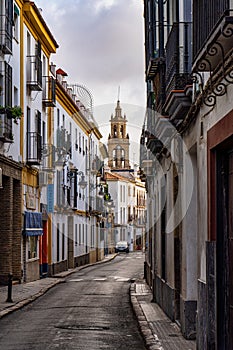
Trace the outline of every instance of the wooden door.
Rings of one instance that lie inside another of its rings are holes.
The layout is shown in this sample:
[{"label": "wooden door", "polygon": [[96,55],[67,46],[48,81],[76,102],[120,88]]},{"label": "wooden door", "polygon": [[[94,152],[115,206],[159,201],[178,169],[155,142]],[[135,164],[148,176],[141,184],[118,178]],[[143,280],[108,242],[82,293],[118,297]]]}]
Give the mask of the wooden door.
[{"label": "wooden door", "polygon": [[217,156],[217,243],[216,253],[217,263],[216,267],[217,275],[217,349],[226,350],[233,349],[233,151],[230,152],[225,150]]},{"label": "wooden door", "polygon": [[229,192],[228,199],[228,247],[229,269],[228,284],[229,286],[229,301],[228,305],[229,309],[229,322],[228,326],[229,342],[229,349],[233,349],[233,151],[229,153],[228,160],[228,194]]}]

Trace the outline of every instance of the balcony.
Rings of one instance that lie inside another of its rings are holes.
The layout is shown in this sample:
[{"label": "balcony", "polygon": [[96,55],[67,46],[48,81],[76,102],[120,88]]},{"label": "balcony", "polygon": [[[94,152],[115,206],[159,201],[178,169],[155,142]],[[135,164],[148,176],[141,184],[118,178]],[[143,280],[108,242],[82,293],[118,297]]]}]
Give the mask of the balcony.
[{"label": "balcony", "polygon": [[35,91],[42,91],[42,62],[39,56],[27,56],[27,85],[30,90]]},{"label": "balcony", "polygon": [[[233,23],[233,10],[226,10],[223,14],[213,26],[206,31],[201,38],[197,37],[196,50],[195,56],[193,64],[193,72],[214,72],[218,73],[222,69],[224,74],[228,67],[228,59],[232,54]],[[198,19],[207,19],[206,12],[202,11],[204,12],[198,15],[202,17]],[[195,31],[199,30],[199,24],[200,23],[196,24]],[[218,17],[215,16],[216,21]],[[196,22],[199,20],[196,18]]]},{"label": "balcony", "polygon": [[40,165],[42,157],[42,139],[41,135],[36,132],[27,132],[27,164],[32,165]]},{"label": "balcony", "polygon": [[178,119],[183,119],[187,113],[191,105],[191,100],[190,95],[193,82],[190,74],[192,65],[191,58],[191,43],[189,39],[191,36],[192,27],[190,22],[178,22],[173,24],[172,28],[169,35],[166,46],[166,76],[165,80],[166,88],[166,100],[164,106],[164,112],[170,116],[173,120]]},{"label": "balcony", "polygon": [[62,128],[58,129],[57,130],[57,149],[64,150],[66,150],[66,129]]},{"label": "balcony", "polygon": [[44,106],[47,107],[55,107],[56,105],[56,84],[55,79],[51,76],[44,76],[43,79],[43,86],[42,101]]},{"label": "balcony", "polygon": [[156,57],[154,58],[150,58],[149,61],[147,69],[146,76],[147,80],[153,80],[153,79],[156,75],[159,70],[160,65],[164,62],[164,59]]},{"label": "balcony", "polygon": [[191,58],[191,43],[189,39],[191,36],[192,31],[192,27],[190,22],[177,22],[173,24],[166,45],[166,94],[168,94],[173,90],[178,90],[183,89],[189,82],[192,86],[192,81],[189,76],[191,69],[192,65]]},{"label": "balcony", "polygon": [[147,144],[146,142],[147,149],[149,149],[153,155],[155,155],[159,154],[163,147],[163,143],[155,136],[156,135],[150,134],[147,139]]},{"label": "balcony", "polygon": [[0,141],[2,141],[4,143],[11,143],[13,142],[12,125],[12,118],[9,117],[5,111],[6,110],[2,110],[1,112],[0,110]]},{"label": "balcony", "polygon": [[13,34],[12,25],[12,20],[6,15],[0,15],[0,50],[1,50],[3,54],[12,54],[12,38]]},{"label": "balcony", "polygon": [[56,140],[57,138],[56,147],[57,145],[56,149],[58,154],[58,158],[60,158],[62,154],[63,155],[69,155],[71,159],[72,155],[72,145],[71,134],[68,134],[67,130],[61,127],[62,128],[58,128],[56,133],[57,135]]},{"label": "balcony", "polygon": [[42,151],[42,168],[44,172],[48,171],[53,171],[55,167],[55,146],[51,144],[43,144]]},{"label": "balcony", "polygon": [[100,168],[101,169],[103,165],[99,157],[97,156],[92,160],[91,167],[91,173],[95,174],[99,174],[97,173],[100,172]]},{"label": "balcony", "polygon": [[[229,8],[230,8],[230,0],[211,0],[203,2],[203,0],[197,0],[193,2],[193,35],[195,39],[193,43],[193,61],[195,62],[203,49],[206,48],[206,45],[214,28],[215,33],[214,38],[217,39],[216,35],[220,34],[223,28],[222,26],[229,25],[227,24],[228,20],[227,17],[231,16]],[[228,39],[231,40],[230,37],[232,38],[232,34]]]}]

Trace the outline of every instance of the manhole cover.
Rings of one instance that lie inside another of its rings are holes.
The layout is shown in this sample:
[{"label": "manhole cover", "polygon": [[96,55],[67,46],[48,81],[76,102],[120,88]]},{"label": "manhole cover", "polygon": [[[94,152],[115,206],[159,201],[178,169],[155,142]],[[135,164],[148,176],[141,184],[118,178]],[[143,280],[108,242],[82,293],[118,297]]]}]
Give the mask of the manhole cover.
[{"label": "manhole cover", "polygon": [[90,325],[59,325],[54,327],[56,328],[68,330],[77,330],[97,331],[102,331],[111,329],[107,326]]}]

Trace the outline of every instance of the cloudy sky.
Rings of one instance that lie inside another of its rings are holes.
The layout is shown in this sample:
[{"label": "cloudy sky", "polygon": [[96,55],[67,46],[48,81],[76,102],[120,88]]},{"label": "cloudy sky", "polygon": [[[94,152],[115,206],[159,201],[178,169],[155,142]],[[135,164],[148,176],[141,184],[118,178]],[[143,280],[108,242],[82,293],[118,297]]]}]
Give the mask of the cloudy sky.
[{"label": "cloudy sky", "polygon": [[118,96],[118,88],[120,85],[120,98],[123,110],[129,121],[129,126],[137,128],[129,133],[132,139],[136,133],[139,138],[139,126],[141,128],[144,117],[144,107],[146,102],[145,93],[144,68],[144,43],[143,20],[143,0],[35,0],[36,5],[42,9],[42,15],[59,45],[56,55],[52,59],[56,65],[68,73],[68,83],[76,83],[84,85],[91,91],[94,99],[94,112],[96,120],[102,128],[109,123],[109,119],[114,110]]}]

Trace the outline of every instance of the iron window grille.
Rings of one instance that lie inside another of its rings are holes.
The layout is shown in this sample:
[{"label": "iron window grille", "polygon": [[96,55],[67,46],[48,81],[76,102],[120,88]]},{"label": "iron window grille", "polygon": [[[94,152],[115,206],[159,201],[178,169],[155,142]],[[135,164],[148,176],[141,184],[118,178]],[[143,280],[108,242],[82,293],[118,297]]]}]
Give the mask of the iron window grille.
[{"label": "iron window grille", "polygon": [[[12,48],[13,28],[13,0],[5,0],[5,7],[3,10],[3,14],[0,15],[0,47],[1,51],[5,54],[12,54]],[[4,12],[5,9],[5,14]]]}]

